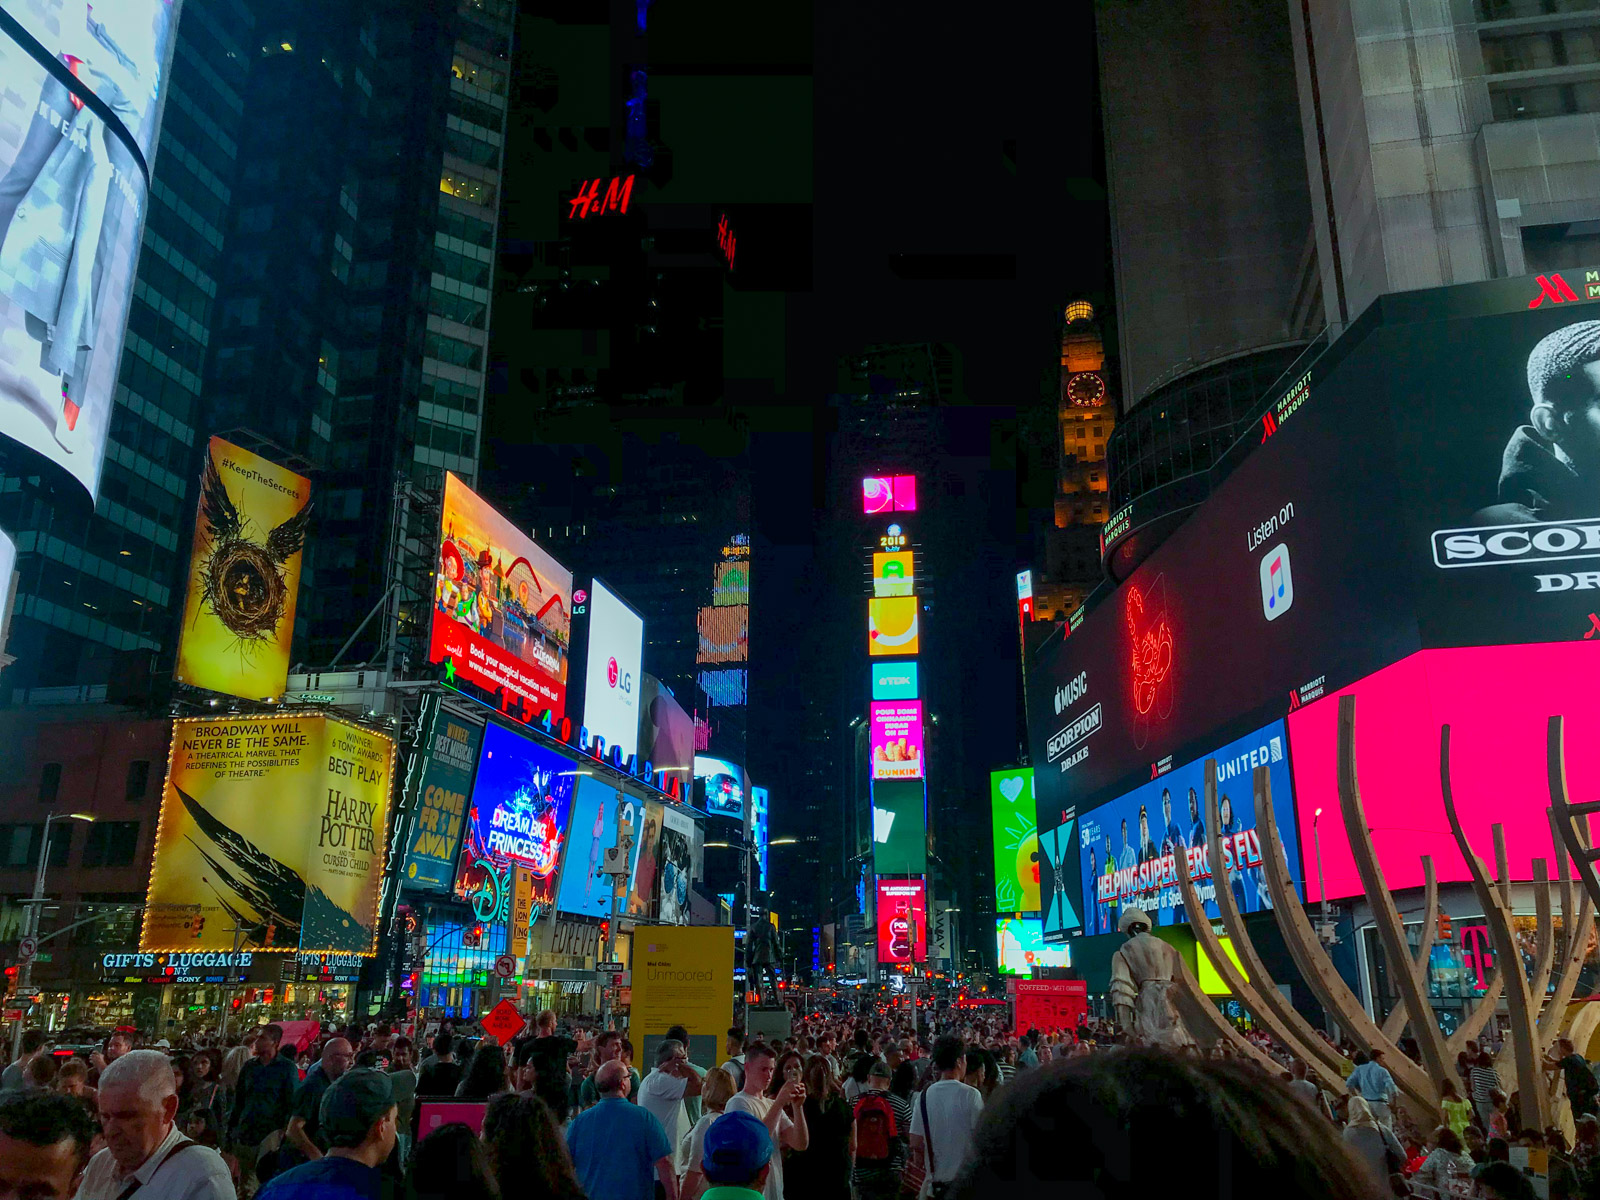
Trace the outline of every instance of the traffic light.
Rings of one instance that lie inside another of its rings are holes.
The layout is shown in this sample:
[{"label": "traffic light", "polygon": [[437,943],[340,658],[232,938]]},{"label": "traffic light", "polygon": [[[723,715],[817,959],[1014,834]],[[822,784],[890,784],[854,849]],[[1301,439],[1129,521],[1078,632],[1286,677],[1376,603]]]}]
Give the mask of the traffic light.
[{"label": "traffic light", "polygon": [[1447,913],[1441,911],[1438,915],[1438,928],[1437,932],[1438,940],[1447,944],[1453,940],[1453,925],[1451,916]]},{"label": "traffic light", "polygon": [[481,946],[485,930],[483,924],[477,924],[465,929],[463,933],[463,946],[469,948],[477,948]]},{"label": "traffic light", "polygon": [[269,921],[266,928],[263,944],[266,946],[271,946],[275,940],[276,925],[274,921]]},{"label": "traffic light", "polygon": [[200,938],[205,921],[204,915],[197,914],[191,918],[188,927],[192,938]]},{"label": "traffic light", "polygon": [[611,923],[609,919],[603,919],[600,924],[600,937],[602,946],[609,942]]}]

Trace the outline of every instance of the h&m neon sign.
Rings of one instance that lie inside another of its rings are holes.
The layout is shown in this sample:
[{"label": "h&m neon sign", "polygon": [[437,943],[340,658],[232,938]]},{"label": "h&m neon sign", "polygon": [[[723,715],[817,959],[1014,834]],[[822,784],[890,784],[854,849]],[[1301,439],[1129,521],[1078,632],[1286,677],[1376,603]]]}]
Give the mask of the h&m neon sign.
[{"label": "h&m neon sign", "polygon": [[569,220],[581,220],[611,212],[622,214],[627,213],[636,176],[631,174],[625,177],[613,177],[608,181],[602,178],[588,180],[579,185],[577,193],[569,203]]}]

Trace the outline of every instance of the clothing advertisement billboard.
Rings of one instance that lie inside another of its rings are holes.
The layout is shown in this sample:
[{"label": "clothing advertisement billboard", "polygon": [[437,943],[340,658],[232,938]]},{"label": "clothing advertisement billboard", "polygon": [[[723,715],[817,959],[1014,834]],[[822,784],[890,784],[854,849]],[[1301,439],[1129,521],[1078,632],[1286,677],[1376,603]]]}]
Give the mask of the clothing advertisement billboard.
[{"label": "clothing advertisement billboard", "polygon": [[[617,846],[619,829],[625,826],[629,831],[629,879],[637,862],[638,841],[631,833],[639,828],[644,802],[590,776],[578,776],[574,795],[570,842],[560,884],[557,906],[561,912],[603,918],[612,912],[612,878],[602,874],[607,849]],[[618,912],[626,906],[618,904]]]},{"label": "clothing advertisement billboard", "polygon": [[659,919],[665,924],[688,924],[690,918],[689,895],[693,864],[693,845],[695,833],[695,820],[686,813],[663,807],[663,823],[659,853]]},{"label": "clothing advertisement billboard", "polygon": [[461,720],[449,713],[434,709],[432,730],[426,746],[427,759],[422,778],[416,816],[411,828],[403,872],[406,889],[449,895],[453,887],[470,794],[484,728]]},{"label": "clothing advertisement billboard", "polygon": [[925,784],[920,780],[878,780],[871,783],[871,795],[874,845],[873,849],[874,871],[879,874],[919,874],[927,870],[926,799]]},{"label": "clothing advertisement billboard", "polygon": [[588,596],[588,643],[582,724],[591,734],[603,736],[607,747],[619,747],[625,757],[636,755],[639,745],[641,680],[644,621],[615,595],[600,579],[593,579]]},{"label": "clothing advertisement billboard", "polygon": [[396,744],[384,735],[321,715],[179,719],[175,721],[140,943],[142,952],[243,949],[370,956],[376,952],[378,903],[388,829]]},{"label": "clothing advertisement billboard", "polygon": [[256,701],[282,698],[287,680],[304,543],[312,510],[310,480],[216,436],[210,439],[201,475],[186,601],[174,677],[181,683]]},{"label": "clothing advertisement billboard", "polygon": [[893,597],[874,597],[869,599],[869,656],[874,657],[913,656],[920,653],[919,638],[919,601],[914,595]]},{"label": "clothing advertisement billboard", "polygon": [[924,739],[921,701],[875,702],[870,705],[870,736],[873,780],[924,778]]},{"label": "clothing advertisement billboard", "polygon": [[1040,869],[1033,768],[1023,767],[991,772],[991,813],[997,912],[1038,912],[1040,908]]},{"label": "clothing advertisement billboard", "polygon": [[1000,974],[1031,977],[1033,967],[1069,967],[1071,963],[1070,948],[1062,944],[1048,946],[1043,942],[1041,921],[1037,918],[1008,917],[996,919],[996,941]]},{"label": "clothing advertisement billboard", "polygon": [[[1224,879],[1240,912],[1247,914],[1272,909],[1272,901],[1262,874],[1262,849],[1253,794],[1253,768],[1266,765],[1270,774],[1274,811],[1292,879],[1303,895],[1302,874],[1284,724],[1279,721],[1177,767],[1079,818],[1080,863],[1085,933],[1116,933],[1121,912],[1130,907],[1142,908],[1157,926],[1187,923],[1179,888],[1174,856],[1184,854],[1199,896],[1211,920],[1221,917],[1214,900],[1215,883]],[[1203,804],[1205,761],[1216,759],[1222,864],[1211,863]]]},{"label": "clothing advertisement billboard", "polygon": [[722,759],[696,755],[693,759],[694,775],[704,789],[704,809],[708,814],[743,821],[745,813],[746,791],[745,773],[741,767]]},{"label": "clothing advertisement billboard", "polygon": [[879,878],[876,884],[878,962],[890,964],[926,962],[927,957],[927,912],[925,879],[901,880]]},{"label": "clothing advertisement billboard", "polygon": [[646,800],[640,815],[642,822],[633,834],[639,845],[633,850],[634,868],[626,906],[627,915],[651,917],[655,912],[656,892],[660,870],[660,845],[663,827],[663,805],[658,801]]},{"label": "clothing advertisement billboard", "polygon": [[[5,9],[37,40],[40,58],[0,29],[0,76],[7,84],[0,96],[0,432],[63,469],[97,497],[148,197],[148,178],[134,147],[149,161],[155,142],[176,6],[157,0],[93,5],[62,0],[24,0]],[[70,63],[71,88],[43,62]]]},{"label": "clothing advertisement billboard", "polygon": [[447,672],[492,691],[503,687],[508,693],[525,698],[538,713],[548,708],[556,719],[564,716],[569,662],[571,573],[468,488],[458,477],[446,472],[429,662],[447,663]]},{"label": "clothing advertisement billboard", "polygon": [[532,903],[545,910],[555,903],[559,872],[570,825],[576,762],[494,723],[485,728],[477,774],[466,821],[466,833],[455,883],[455,896],[481,907],[490,891],[498,896],[493,908],[507,910],[495,920],[509,917],[510,895],[504,884],[511,879],[511,867],[526,867],[532,874]]},{"label": "clothing advertisement billboard", "polygon": [[903,662],[876,663],[872,665],[872,700],[914,700],[919,698],[919,680],[918,663],[914,660]]},{"label": "clothing advertisement billboard", "polygon": [[[1600,665],[1600,641],[1425,650],[1289,714],[1295,795],[1302,831],[1311,828],[1317,808],[1323,879],[1332,899],[1365,892],[1351,855],[1337,792],[1338,697],[1347,694],[1356,697],[1356,754],[1359,785],[1375,850],[1390,889],[1422,886],[1421,856],[1431,855],[1440,884],[1470,879],[1444,812],[1439,776],[1440,726],[1451,725],[1451,788],[1464,831],[1479,857],[1494,863],[1493,825],[1503,824],[1511,879],[1532,879],[1532,859],[1545,858],[1555,878],[1550,825],[1546,746],[1548,717],[1562,714],[1567,785],[1573,802],[1600,796],[1600,702],[1592,685]],[[1306,871],[1307,900],[1321,899],[1314,858]]]},{"label": "clothing advertisement billboard", "polygon": [[[1048,815],[1058,819],[1050,827],[1040,830],[1038,837],[1040,877],[1040,899],[1042,903],[1042,934],[1045,941],[1060,941],[1082,929],[1083,923],[1079,906],[1082,894],[1078,861],[1079,853],[1075,810],[1071,808]],[[1047,815],[1041,807],[1039,814],[1041,819]]]}]

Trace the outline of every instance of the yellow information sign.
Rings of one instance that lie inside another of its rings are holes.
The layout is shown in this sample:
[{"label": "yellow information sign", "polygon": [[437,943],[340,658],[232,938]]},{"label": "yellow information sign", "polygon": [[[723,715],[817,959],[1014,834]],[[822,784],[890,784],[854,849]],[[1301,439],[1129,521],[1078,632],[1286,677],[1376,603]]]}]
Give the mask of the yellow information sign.
[{"label": "yellow information sign", "polygon": [[388,826],[396,744],[382,734],[319,714],[176,720],[141,939],[142,952],[239,949],[372,955],[376,952],[378,906]]},{"label": "yellow information sign", "polygon": [[691,1035],[723,1036],[732,1023],[734,979],[734,929],[730,926],[641,926],[634,933],[630,1027],[647,1037],[662,1032],[676,1024],[683,1024]]},{"label": "yellow information sign", "polygon": [[179,682],[253,700],[281,698],[286,685],[303,546],[310,512],[311,481],[247,450],[214,436],[210,441],[201,480],[187,592],[175,677]]}]

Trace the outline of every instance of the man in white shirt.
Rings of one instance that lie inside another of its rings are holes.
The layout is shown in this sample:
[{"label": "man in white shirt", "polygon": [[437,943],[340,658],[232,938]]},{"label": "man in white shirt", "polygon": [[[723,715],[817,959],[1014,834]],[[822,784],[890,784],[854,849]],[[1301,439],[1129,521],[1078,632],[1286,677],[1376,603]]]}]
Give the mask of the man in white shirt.
[{"label": "man in white shirt", "polygon": [[809,1133],[804,1114],[805,1085],[797,1079],[786,1080],[774,1098],[765,1095],[776,1068],[777,1054],[770,1046],[759,1043],[749,1046],[745,1056],[745,1088],[726,1103],[725,1112],[747,1112],[762,1120],[773,1140],[773,1153],[762,1193],[765,1200],[783,1200],[782,1152],[783,1147],[802,1152],[809,1146]]},{"label": "man in white shirt", "polygon": [[167,1056],[156,1050],[138,1050],[120,1055],[101,1073],[97,1097],[99,1113],[106,1144],[90,1161],[75,1200],[115,1200],[136,1189],[156,1200],[237,1200],[229,1170],[218,1153],[185,1137],[175,1123],[179,1103],[174,1072]]},{"label": "man in white shirt", "polygon": [[965,1158],[972,1133],[982,1112],[983,1099],[978,1090],[964,1083],[966,1062],[963,1042],[957,1037],[943,1036],[933,1044],[931,1059],[936,1078],[913,1102],[910,1149],[912,1161],[923,1164],[925,1175],[920,1197],[931,1197],[934,1184],[947,1184],[955,1179]]},{"label": "man in white shirt", "polygon": [[729,1072],[734,1080],[736,1088],[742,1091],[744,1083],[744,1034],[739,1028],[729,1028],[726,1039],[726,1049],[727,1059],[722,1065],[722,1069]]},{"label": "man in white shirt", "polygon": [[653,1114],[662,1125],[670,1145],[676,1148],[681,1134],[687,1130],[688,1124],[684,1119],[684,1097],[700,1095],[702,1085],[700,1079],[689,1063],[687,1049],[683,1042],[667,1038],[659,1044],[656,1055],[656,1067],[645,1077],[640,1086],[637,1102]]}]

